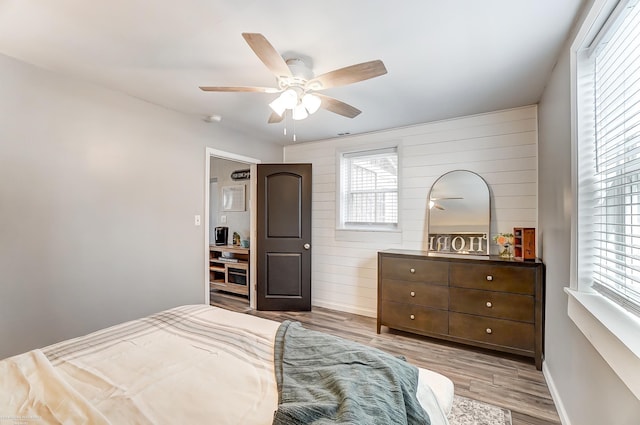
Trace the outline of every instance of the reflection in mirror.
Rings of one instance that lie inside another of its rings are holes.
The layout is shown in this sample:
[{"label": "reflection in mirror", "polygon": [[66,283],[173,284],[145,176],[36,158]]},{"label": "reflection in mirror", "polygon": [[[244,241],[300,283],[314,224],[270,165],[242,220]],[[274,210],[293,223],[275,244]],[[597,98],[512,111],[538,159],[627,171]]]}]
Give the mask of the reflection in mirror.
[{"label": "reflection in mirror", "polygon": [[429,234],[428,247],[429,251],[442,253],[469,255],[489,255],[490,211],[490,195],[488,186],[484,179],[477,174],[466,170],[456,170],[446,173],[437,179],[430,190],[429,197],[428,230]]}]

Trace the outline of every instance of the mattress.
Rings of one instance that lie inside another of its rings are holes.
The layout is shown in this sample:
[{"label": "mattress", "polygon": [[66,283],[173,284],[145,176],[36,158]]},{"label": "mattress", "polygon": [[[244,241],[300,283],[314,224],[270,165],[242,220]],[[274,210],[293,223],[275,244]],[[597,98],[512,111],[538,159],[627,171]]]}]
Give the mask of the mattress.
[{"label": "mattress", "polygon": [[[279,401],[273,363],[275,334],[279,326],[277,322],[205,305],[189,305],[175,308],[0,361],[0,418],[38,419],[45,423],[141,424],[198,423],[270,425]],[[432,371],[420,369],[417,398],[429,414],[433,425],[444,424],[453,399],[453,385],[449,379]]]}]

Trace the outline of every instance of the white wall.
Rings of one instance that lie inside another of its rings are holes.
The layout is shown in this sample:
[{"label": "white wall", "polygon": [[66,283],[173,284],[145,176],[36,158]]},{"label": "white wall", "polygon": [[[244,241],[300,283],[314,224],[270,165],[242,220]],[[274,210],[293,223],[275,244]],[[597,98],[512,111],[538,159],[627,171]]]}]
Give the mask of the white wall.
[{"label": "white wall", "polygon": [[[287,146],[285,152],[285,162],[309,162],[313,164],[312,241],[312,304],[370,316],[376,316],[377,278],[377,251],[390,248],[426,249],[427,196],[433,182],[441,175],[451,170],[464,169],[476,172],[486,180],[492,194],[492,233],[511,231],[514,226],[537,227],[537,106],[521,108],[368,134]],[[344,234],[336,231],[336,151],[396,140],[400,145],[400,206],[401,234],[368,232]]]},{"label": "white wall", "polygon": [[206,146],[271,161],[281,161],[282,148],[226,129],[223,124],[208,124],[196,117],[182,115],[129,97],[0,56],[0,235],[0,358],[183,303],[198,303],[204,300],[204,226],[194,227],[194,215],[204,213]]},{"label": "white wall", "polygon": [[569,43],[563,50],[545,90],[539,105],[539,214],[542,257],[546,265],[546,291],[545,373],[554,393],[554,398],[566,425],[599,425],[603,424],[636,425],[640,422],[640,403],[567,316],[567,297],[562,288],[569,286],[571,206],[573,201],[571,185],[571,165],[570,126],[571,122],[570,91]]}]

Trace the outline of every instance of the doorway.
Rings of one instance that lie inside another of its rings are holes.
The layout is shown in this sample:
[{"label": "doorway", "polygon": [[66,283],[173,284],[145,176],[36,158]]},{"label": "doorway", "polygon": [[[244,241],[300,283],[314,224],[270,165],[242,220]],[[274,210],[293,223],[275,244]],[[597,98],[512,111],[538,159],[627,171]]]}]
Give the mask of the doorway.
[{"label": "doorway", "polygon": [[[233,234],[237,233],[241,240],[249,241],[249,279],[248,286],[250,307],[255,308],[255,299],[256,276],[252,271],[255,270],[256,258],[255,250],[250,247],[251,240],[256,240],[256,234],[255,211],[256,188],[255,181],[255,167],[261,160],[210,148],[206,148],[206,159],[205,174],[206,180],[204,221],[205,225],[205,278],[204,286],[205,304],[210,304],[210,270],[209,257],[210,245],[215,245],[214,230],[216,226],[224,226],[229,228],[229,244],[233,243]],[[244,197],[240,203],[235,203],[225,206],[221,194],[226,187],[226,192],[235,193],[243,191]],[[249,169],[249,178],[245,179],[236,174],[234,178],[240,177],[237,181],[230,176],[235,171],[240,171]],[[212,197],[218,193],[217,199],[212,204]]]}]

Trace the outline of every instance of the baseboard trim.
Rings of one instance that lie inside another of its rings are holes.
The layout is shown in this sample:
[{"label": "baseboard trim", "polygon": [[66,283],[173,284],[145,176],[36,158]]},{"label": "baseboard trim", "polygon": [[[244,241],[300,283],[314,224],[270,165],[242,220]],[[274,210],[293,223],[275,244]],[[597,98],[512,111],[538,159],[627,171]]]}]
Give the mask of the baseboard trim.
[{"label": "baseboard trim", "polygon": [[546,360],[543,364],[542,371],[545,378],[546,382],[560,418],[562,425],[572,425],[565,408],[560,395],[555,384],[555,382],[547,366]]},{"label": "baseboard trim", "polygon": [[340,311],[374,318],[376,318],[378,313],[374,310],[360,308],[349,305],[341,304],[324,300],[312,299],[312,305],[315,306]]}]

